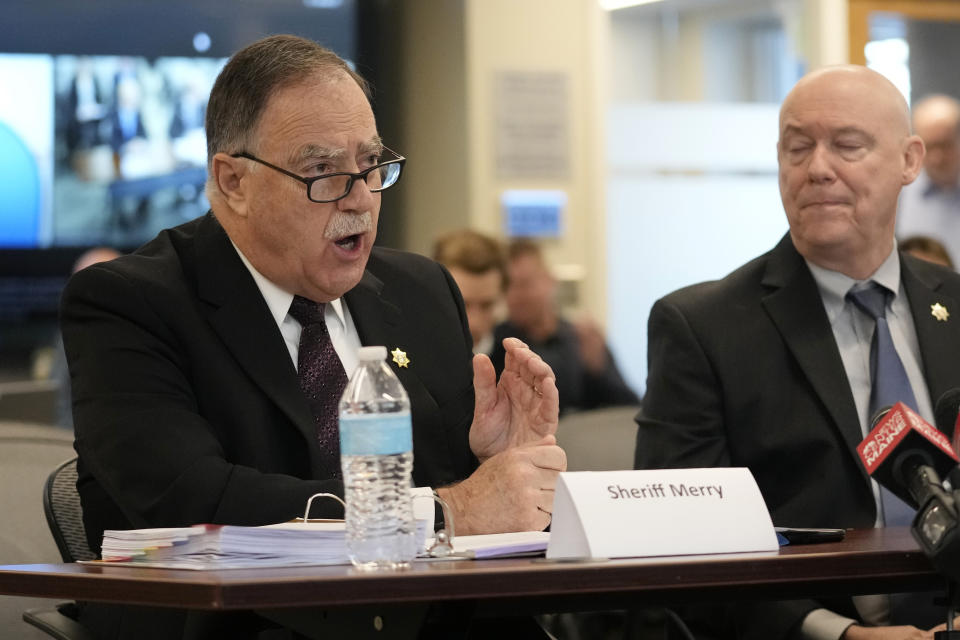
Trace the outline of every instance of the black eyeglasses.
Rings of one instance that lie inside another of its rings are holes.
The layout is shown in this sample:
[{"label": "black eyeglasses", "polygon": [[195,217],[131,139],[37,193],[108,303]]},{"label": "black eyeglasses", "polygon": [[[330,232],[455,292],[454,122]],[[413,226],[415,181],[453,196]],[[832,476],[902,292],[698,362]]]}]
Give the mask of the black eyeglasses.
[{"label": "black eyeglasses", "polygon": [[364,180],[371,192],[380,192],[394,185],[399,180],[406,158],[385,147],[384,150],[396,156],[396,158],[376,165],[357,173],[343,172],[331,173],[309,178],[303,177],[244,152],[232,154],[231,157],[241,157],[257,162],[307,185],[307,196],[310,201],[318,203],[327,203],[339,200],[347,196],[353,188],[354,181],[360,179]]}]

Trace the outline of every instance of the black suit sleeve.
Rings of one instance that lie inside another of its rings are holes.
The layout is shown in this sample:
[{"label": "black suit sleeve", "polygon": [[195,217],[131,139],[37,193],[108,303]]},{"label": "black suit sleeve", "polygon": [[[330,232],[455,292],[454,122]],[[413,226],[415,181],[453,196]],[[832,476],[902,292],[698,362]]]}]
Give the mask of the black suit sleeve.
[{"label": "black suit sleeve", "polygon": [[720,382],[708,358],[688,322],[679,309],[668,301],[660,300],[652,307],[648,324],[648,385],[642,410],[636,419],[639,425],[634,466],[639,469],[713,467],[731,466],[723,420],[723,405]]},{"label": "black suit sleeve", "polygon": [[[103,528],[182,526],[200,523],[259,525],[283,521],[302,512],[307,496],[320,491],[343,492],[337,481],[309,481],[281,473],[269,473],[228,461],[227,440],[202,415],[190,376],[194,375],[181,335],[173,331],[163,314],[179,312],[149,303],[141,288],[119,272],[98,265],[76,274],[64,292],[61,317],[64,340],[71,372],[77,450],[81,459],[80,489],[91,545],[98,549]],[[342,517],[342,509],[325,503],[311,514]],[[115,505],[112,511],[99,509],[107,504]]]},{"label": "black suit sleeve", "polygon": [[[717,467],[732,466],[724,420],[723,386],[706,350],[680,307],[669,299],[658,301],[651,310],[648,327],[648,385],[641,412],[637,415],[638,431],[634,466],[639,469]],[[680,610],[680,614],[694,629],[711,637],[757,640],[772,640],[796,637],[805,615],[821,605],[811,600],[755,603],[691,605]]]},{"label": "black suit sleeve", "polygon": [[639,399],[637,395],[629,386],[623,378],[609,348],[605,345],[606,366],[599,373],[595,373],[584,367],[584,398],[587,402],[587,408],[591,408],[611,406],[634,405],[639,404]]}]

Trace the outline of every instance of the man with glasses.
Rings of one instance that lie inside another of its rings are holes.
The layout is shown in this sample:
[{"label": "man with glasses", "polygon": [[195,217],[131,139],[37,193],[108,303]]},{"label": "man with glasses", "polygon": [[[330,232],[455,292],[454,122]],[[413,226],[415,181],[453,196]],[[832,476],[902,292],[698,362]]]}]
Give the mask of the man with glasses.
[{"label": "man with glasses", "polygon": [[[103,530],[210,523],[261,525],[288,520],[302,511],[308,496],[320,492],[342,493],[336,429],[337,403],[360,345],[385,345],[393,355],[391,364],[411,398],[414,435],[414,482],[429,495],[431,487],[450,505],[459,534],[541,529],[548,526],[556,474],[565,468],[565,457],[554,441],[559,402],[551,369],[517,340],[508,343],[508,371],[497,385],[489,358],[473,355],[462,301],[449,274],[430,259],[373,247],[382,192],[398,181],[405,159],[383,146],[362,82],[338,56],[314,43],[291,36],[274,36],[252,44],[232,57],[213,86],[207,112],[209,215],[164,232],[132,255],[76,274],[65,291],[62,310],[64,340],[72,376],[80,493],[90,545],[98,549]],[[83,620],[108,637],[253,637],[263,625],[259,619],[90,606]],[[314,517],[343,517],[338,503],[315,500]]]}]

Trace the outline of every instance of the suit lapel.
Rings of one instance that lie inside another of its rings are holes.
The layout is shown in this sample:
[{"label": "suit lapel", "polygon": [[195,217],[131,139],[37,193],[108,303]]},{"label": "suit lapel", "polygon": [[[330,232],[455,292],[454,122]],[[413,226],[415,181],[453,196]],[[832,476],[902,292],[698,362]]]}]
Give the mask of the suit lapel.
[{"label": "suit lapel", "polygon": [[399,324],[402,317],[400,308],[387,300],[382,296],[383,282],[369,271],[365,271],[360,283],[344,296],[360,338],[361,344],[366,345],[386,345],[390,348],[388,337],[391,333],[390,328]]},{"label": "suit lapel", "polygon": [[[417,354],[408,351],[411,346],[407,343],[410,333],[405,327],[405,318],[400,306],[388,299],[388,294],[384,290],[384,283],[368,269],[358,285],[344,296],[362,344],[367,346],[382,345],[386,346],[388,351],[388,361],[407,392],[415,408],[426,408],[421,402],[414,402],[414,397],[426,398],[433,402],[433,398],[417,374]],[[407,367],[401,367],[393,361],[389,353],[396,348],[406,352],[411,361]]]},{"label": "suit lapel", "polygon": [[802,258],[796,251],[788,234],[772,252],[762,284],[772,290],[763,297],[762,303],[816,394],[823,403],[851,454],[855,456],[855,448],[862,439],[859,418],[839,351],[815,281]]},{"label": "suit lapel", "polygon": [[901,278],[909,301],[919,345],[924,375],[933,404],[946,391],[960,384],[957,374],[956,355],[960,353],[960,334],[950,323],[960,321],[960,315],[948,317],[946,321],[938,320],[932,313],[933,306],[938,304],[952,314],[960,311],[960,306],[954,298],[947,295],[941,290],[942,280],[936,270],[901,253]]},{"label": "suit lapel", "polygon": [[[208,318],[211,325],[240,365],[272,401],[274,401],[311,443],[315,441],[315,427],[309,407],[299,388],[296,372],[281,334],[255,282],[217,221],[209,213],[196,236],[198,296],[209,305]],[[310,447],[312,459],[315,447]]]}]

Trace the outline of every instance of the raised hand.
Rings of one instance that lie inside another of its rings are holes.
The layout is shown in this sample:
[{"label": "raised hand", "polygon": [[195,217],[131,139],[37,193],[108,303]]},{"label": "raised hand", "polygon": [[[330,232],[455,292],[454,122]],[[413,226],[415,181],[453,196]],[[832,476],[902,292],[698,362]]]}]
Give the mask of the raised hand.
[{"label": "raised hand", "polygon": [[554,376],[550,367],[521,341],[515,338],[506,338],[503,343],[506,351],[504,368],[498,384],[492,364],[486,355],[474,355],[475,413],[469,436],[471,448],[481,462],[507,449],[541,441],[547,436],[553,436],[556,432],[559,409],[559,399]]}]

